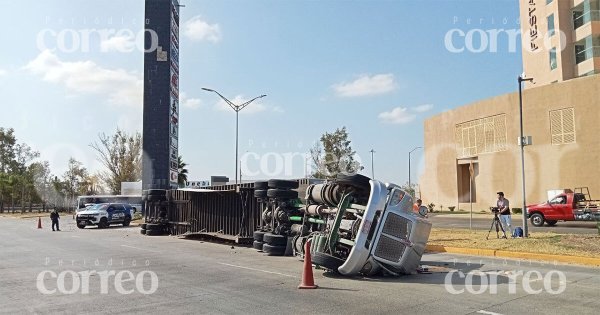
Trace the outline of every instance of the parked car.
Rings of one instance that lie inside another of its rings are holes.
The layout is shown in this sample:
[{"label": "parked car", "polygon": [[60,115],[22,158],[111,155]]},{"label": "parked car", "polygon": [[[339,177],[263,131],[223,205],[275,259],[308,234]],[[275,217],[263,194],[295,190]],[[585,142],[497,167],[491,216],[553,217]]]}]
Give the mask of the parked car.
[{"label": "parked car", "polygon": [[128,226],[133,218],[134,210],[132,206],[128,204],[114,203],[106,203],[102,204],[97,204],[88,209],[77,213],[76,220],[78,228],[82,229],[86,227],[95,225],[99,228],[106,228],[113,224],[121,224],[124,226]]},{"label": "parked car", "polygon": [[543,226],[545,222],[549,227],[554,225],[559,221],[600,221],[600,201],[594,200],[588,200],[585,193],[581,192],[575,192],[568,190],[543,203],[527,206],[527,212],[532,224],[537,227]]}]

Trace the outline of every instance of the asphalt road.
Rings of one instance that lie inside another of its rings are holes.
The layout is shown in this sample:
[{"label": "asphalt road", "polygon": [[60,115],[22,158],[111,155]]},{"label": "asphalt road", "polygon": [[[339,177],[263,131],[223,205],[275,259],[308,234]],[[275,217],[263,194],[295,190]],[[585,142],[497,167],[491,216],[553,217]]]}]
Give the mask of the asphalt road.
[{"label": "asphalt road", "polygon": [[[600,306],[600,269],[527,261],[503,260],[444,254],[425,254],[422,262],[430,268],[431,274],[418,274],[393,278],[344,278],[315,270],[315,281],[321,287],[316,290],[298,290],[303,262],[293,257],[266,257],[249,248],[179,239],[175,237],[151,237],[140,235],[137,227],[114,227],[104,230],[93,228],[77,229],[69,218],[63,219],[61,232],[52,232],[46,219],[41,230],[36,229],[37,221],[33,219],[0,218],[0,313],[13,314],[78,313],[177,314],[443,314],[512,314],[521,313],[596,314]],[[128,271],[139,280],[140,287],[132,280],[123,284],[107,274],[113,271],[128,280]],[[472,287],[456,271],[469,275],[481,272]],[[540,278],[529,281],[517,275],[530,272],[540,272]],[[499,285],[490,287],[482,285],[483,280],[492,279],[493,274]],[[156,286],[153,292],[151,273],[156,275]],[[469,290],[487,290],[481,294],[469,294]],[[124,295],[120,286],[133,293]],[[550,293],[562,288],[563,292],[555,295]],[[527,285],[541,293],[528,291]],[[44,295],[44,290],[56,292]],[[455,295],[450,292],[466,290]]]},{"label": "asphalt road", "polygon": [[[553,232],[563,234],[599,234],[595,222],[558,222],[555,226],[551,227],[546,225],[542,227],[536,227],[531,225],[530,221],[528,221],[528,225],[530,233],[541,232]],[[469,214],[446,214],[438,215],[434,213],[429,218],[434,227],[447,228],[469,228]],[[493,216],[482,216],[480,213],[473,216],[473,228],[479,230],[489,230],[492,223]],[[513,227],[519,226],[523,226],[522,221],[522,217],[517,215],[512,215],[512,223]]]}]

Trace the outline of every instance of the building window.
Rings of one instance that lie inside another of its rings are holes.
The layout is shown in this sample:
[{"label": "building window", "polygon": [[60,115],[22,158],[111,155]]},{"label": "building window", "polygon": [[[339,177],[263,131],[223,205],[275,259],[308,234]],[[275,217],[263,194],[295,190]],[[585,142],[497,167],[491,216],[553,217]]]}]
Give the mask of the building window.
[{"label": "building window", "polygon": [[600,36],[595,36],[591,35],[575,43],[574,48],[575,46],[575,59],[577,64],[578,64],[592,58],[600,57]]},{"label": "building window", "polygon": [[551,145],[560,145],[564,144],[575,143],[576,141],[575,121],[574,116],[574,107],[562,109],[554,110],[549,112],[550,125],[551,137]]},{"label": "building window", "polygon": [[574,30],[593,21],[600,21],[600,0],[585,0],[572,9],[573,22]]},{"label": "building window", "polygon": [[458,124],[455,127],[455,139],[459,158],[476,156],[483,153],[492,153],[506,150],[506,141],[507,137],[506,124],[506,114],[500,114]]},{"label": "building window", "polygon": [[548,36],[550,37],[554,35],[555,33],[555,27],[554,18],[554,14],[552,14],[547,18],[548,32]]},{"label": "building window", "polygon": [[553,0],[546,0],[546,4],[548,4],[552,3]]},{"label": "building window", "polygon": [[552,48],[549,53],[550,65],[550,69],[553,70],[557,68],[557,61],[556,48]]}]

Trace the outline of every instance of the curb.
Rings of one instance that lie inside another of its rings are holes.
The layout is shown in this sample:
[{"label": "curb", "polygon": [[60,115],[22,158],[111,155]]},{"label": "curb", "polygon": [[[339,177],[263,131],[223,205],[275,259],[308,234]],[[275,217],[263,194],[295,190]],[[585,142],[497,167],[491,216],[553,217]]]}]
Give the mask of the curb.
[{"label": "curb", "polygon": [[514,258],[523,259],[525,255],[529,259],[544,261],[550,261],[573,264],[591,266],[597,267],[600,266],[600,258],[585,257],[579,256],[567,256],[547,254],[523,252],[519,252],[500,250],[467,248],[451,247],[440,245],[426,245],[426,251],[433,252],[441,252],[479,256],[486,256],[508,258]]}]

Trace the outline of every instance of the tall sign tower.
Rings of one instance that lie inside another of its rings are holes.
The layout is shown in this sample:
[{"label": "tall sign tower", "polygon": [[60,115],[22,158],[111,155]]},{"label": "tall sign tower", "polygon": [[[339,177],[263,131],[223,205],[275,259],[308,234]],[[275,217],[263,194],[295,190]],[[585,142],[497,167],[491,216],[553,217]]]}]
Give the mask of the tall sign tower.
[{"label": "tall sign tower", "polygon": [[143,139],[143,166],[142,185],[144,190],[151,189],[169,189],[177,187],[178,171],[179,76],[179,0],[145,0],[145,30],[144,77]]}]

